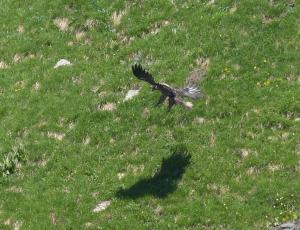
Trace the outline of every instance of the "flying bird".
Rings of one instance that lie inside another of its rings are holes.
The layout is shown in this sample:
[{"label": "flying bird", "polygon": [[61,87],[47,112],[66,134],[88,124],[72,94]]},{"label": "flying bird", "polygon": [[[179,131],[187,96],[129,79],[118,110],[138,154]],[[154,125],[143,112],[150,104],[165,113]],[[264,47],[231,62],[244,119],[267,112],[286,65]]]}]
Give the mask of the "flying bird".
[{"label": "flying bird", "polygon": [[176,104],[180,104],[184,106],[189,109],[191,109],[193,105],[189,102],[184,102],[181,97],[188,97],[194,99],[198,99],[202,97],[202,95],[200,91],[197,87],[193,85],[189,85],[183,88],[176,88],[172,87],[165,83],[158,83],[156,82],[151,74],[145,70],[143,68],[140,64],[136,64],[132,66],[132,71],[135,76],[140,80],[147,82],[152,85],[152,90],[158,90],[161,92],[161,96],[156,104],[157,107],[161,104],[168,98],[168,110],[170,111],[172,107]]}]

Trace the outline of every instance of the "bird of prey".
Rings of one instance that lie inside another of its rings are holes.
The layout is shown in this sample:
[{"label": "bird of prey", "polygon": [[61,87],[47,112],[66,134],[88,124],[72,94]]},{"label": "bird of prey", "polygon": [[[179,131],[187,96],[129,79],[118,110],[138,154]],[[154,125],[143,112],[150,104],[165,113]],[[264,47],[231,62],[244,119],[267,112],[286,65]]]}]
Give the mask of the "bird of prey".
[{"label": "bird of prey", "polygon": [[195,86],[193,85],[189,85],[183,88],[174,88],[164,83],[158,83],[156,82],[151,74],[145,70],[143,68],[140,64],[136,64],[132,66],[132,71],[135,76],[140,80],[146,81],[147,82],[152,85],[152,90],[158,90],[162,93],[156,105],[157,106],[161,104],[168,98],[168,110],[170,111],[172,107],[176,104],[180,104],[184,106],[189,109],[193,108],[192,107],[192,103],[188,102],[184,102],[181,97],[188,97],[194,99],[198,99],[202,97],[200,90]]}]

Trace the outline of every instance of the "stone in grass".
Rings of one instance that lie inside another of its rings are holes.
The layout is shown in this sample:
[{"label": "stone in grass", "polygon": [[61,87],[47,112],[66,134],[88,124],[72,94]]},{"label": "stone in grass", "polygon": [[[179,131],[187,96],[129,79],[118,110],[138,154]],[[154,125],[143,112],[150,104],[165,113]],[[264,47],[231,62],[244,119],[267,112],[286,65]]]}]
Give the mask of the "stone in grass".
[{"label": "stone in grass", "polygon": [[109,200],[107,201],[103,201],[96,205],[96,206],[93,210],[94,213],[97,213],[102,211],[106,209],[111,203],[111,201]]},{"label": "stone in grass", "polygon": [[134,96],[138,95],[140,90],[138,89],[132,89],[128,91],[125,97],[124,101],[131,100]]},{"label": "stone in grass", "polygon": [[54,68],[58,68],[62,66],[72,65],[73,64],[69,61],[65,59],[60,59],[56,64],[54,67]]},{"label": "stone in grass", "polygon": [[296,220],[298,221],[292,221],[281,224],[270,228],[269,230],[300,230],[300,220]]}]

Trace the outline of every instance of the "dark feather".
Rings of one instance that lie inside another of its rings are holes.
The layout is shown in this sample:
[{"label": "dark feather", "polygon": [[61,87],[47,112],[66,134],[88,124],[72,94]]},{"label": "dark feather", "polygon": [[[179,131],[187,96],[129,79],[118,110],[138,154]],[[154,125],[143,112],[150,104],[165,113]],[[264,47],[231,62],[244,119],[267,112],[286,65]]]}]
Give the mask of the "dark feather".
[{"label": "dark feather", "polygon": [[136,65],[132,66],[132,71],[135,76],[139,79],[147,82],[151,84],[152,85],[157,85],[157,84],[154,80],[153,76],[145,70],[143,69],[141,65],[134,64]]}]

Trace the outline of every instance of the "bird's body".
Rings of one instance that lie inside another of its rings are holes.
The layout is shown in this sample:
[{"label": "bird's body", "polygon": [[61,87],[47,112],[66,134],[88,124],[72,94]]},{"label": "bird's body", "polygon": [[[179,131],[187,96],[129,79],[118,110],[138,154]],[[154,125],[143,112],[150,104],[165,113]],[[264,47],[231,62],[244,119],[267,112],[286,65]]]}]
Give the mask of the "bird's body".
[{"label": "bird's body", "polygon": [[151,74],[144,70],[141,65],[137,65],[132,66],[132,71],[135,76],[139,79],[147,82],[152,85],[152,90],[158,90],[162,93],[161,94],[160,98],[156,105],[158,105],[157,106],[161,104],[168,98],[168,109],[170,110],[174,104],[181,104],[185,106],[187,108],[191,108],[192,104],[190,104],[186,103],[180,98],[185,96],[193,99],[197,99],[201,98],[201,94],[199,90],[194,86],[188,86],[181,89],[179,88],[174,88],[165,83],[156,83],[153,78]]}]

